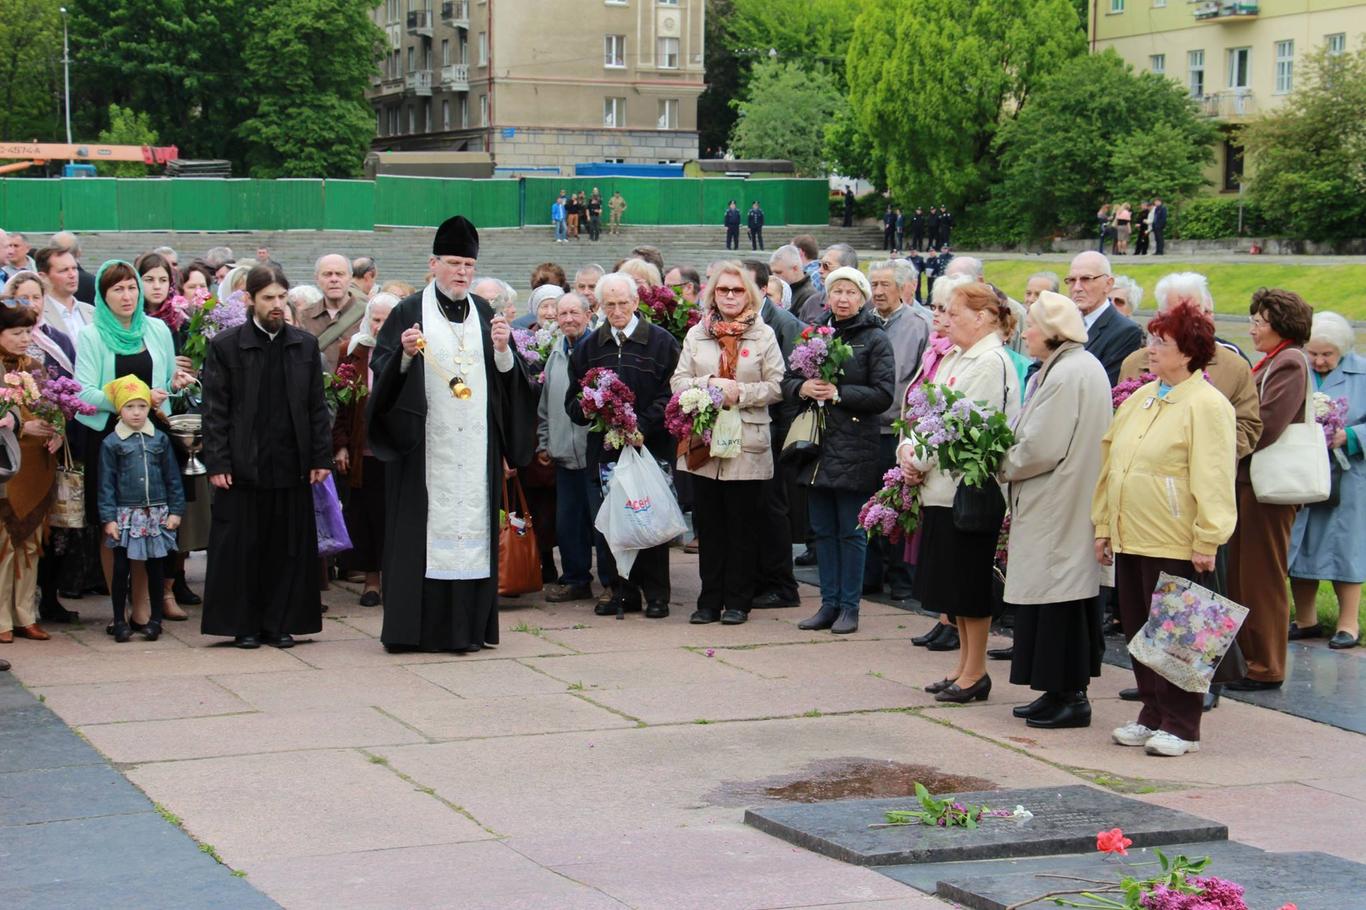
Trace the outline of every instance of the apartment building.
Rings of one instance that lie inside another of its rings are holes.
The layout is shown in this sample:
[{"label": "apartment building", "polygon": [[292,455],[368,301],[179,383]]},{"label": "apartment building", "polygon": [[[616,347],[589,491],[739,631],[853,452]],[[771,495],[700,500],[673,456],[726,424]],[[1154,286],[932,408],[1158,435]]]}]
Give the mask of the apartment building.
[{"label": "apartment building", "polygon": [[698,157],[697,98],[705,88],[703,60],[705,0],[384,0],[372,15],[387,35],[387,52],[367,94],[376,114],[375,150],[491,151],[499,167],[559,167],[570,173],[575,162],[604,160],[626,163],[681,162]]},{"label": "apartment building", "polygon": [[1366,3],[1359,0],[1091,0],[1089,36],[1093,53],[1110,47],[1137,69],[1162,74],[1183,84],[1205,112],[1224,126],[1224,140],[1216,150],[1216,163],[1206,175],[1217,190],[1236,192],[1243,170],[1243,156],[1236,140],[1236,125],[1280,104],[1294,89],[1298,66],[1308,52],[1325,45],[1332,53],[1358,48],[1366,33]]}]

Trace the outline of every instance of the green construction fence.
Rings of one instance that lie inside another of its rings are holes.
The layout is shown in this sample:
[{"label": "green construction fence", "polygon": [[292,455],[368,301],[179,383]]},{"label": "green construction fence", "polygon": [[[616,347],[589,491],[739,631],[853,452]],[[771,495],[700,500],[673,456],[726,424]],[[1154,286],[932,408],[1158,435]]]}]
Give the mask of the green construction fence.
[{"label": "green construction fence", "polygon": [[561,190],[590,193],[596,187],[606,200],[619,191],[628,203],[623,223],[642,226],[719,225],[731,198],[743,211],[759,200],[768,225],[825,224],[828,218],[828,188],[825,180],[787,179],[598,177],[584,178],[534,177],[483,180],[380,176],[377,180],[97,178],[0,178],[0,228],[22,231],[186,231],[371,230],[378,226],[434,227],[454,212],[464,214],[481,228],[549,225],[551,206]]}]

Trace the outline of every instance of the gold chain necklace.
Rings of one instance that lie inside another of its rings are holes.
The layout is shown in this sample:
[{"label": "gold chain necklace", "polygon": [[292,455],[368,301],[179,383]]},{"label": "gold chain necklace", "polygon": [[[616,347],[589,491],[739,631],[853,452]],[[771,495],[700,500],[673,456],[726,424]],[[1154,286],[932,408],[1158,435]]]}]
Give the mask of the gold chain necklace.
[{"label": "gold chain necklace", "polygon": [[[445,380],[452,397],[461,400],[467,400],[473,396],[473,390],[465,381],[465,368],[474,364],[473,356],[466,356],[465,322],[461,322],[461,328],[457,334],[454,323],[446,316],[438,302],[437,308],[452,334],[458,341],[458,347],[454,358],[454,373],[448,371],[427,354],[425,337],[418,339],[418,352],[441,378]],[[467,307],[466,319],[475,314],[472,307]]]}]

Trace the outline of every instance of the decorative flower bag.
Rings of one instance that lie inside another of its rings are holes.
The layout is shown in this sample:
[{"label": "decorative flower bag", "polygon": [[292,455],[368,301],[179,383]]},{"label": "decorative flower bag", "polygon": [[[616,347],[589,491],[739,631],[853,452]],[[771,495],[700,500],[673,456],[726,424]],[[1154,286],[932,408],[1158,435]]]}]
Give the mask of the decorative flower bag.
[{"label": "decorative flower bag", "polygon": [[77,529],[85,528],[84,489],[84,475],[82,466],[73,461],[69,448],[64,440],[63,445],[63,459],[56,469],[55,492],[52,510],[49,514],[49,525],[54,528]]},{"label": "decorative flower bag", "polygon": [[347,530],[332,475],[328,474],[322,482],[312,485],[312,491],[318,546],[318,555],[323,558],[337,555],[352,549],[353,545]]},{"label": "decorative flower bag", "polygon": [[1187,691],[1203,693],[1208,691],[1216,669],[1234,642],[1237,633],[1248,615],[1248,609],[1187,579],[1162,573],[1153,594],[1148,621],[1128,645],[1129,653],[1137,660],[1175,685]]},{"label": "decorative flower bag", "polygon": [[[1322,430],[1315,421],[1313,409],[1313,383],[1307,381],[1304,422],[1288,424],[1274,443],[1251,455],[1250,477],[1256,499],[1261,503],[1287,505],[1301,505],[1325,502],[1331,496],[1331,481],[1328,451]],[[1266,378],[1264,374],[1259,392],[1264,393]],[[1306,356],[1307,376],[1311,374]]]},{"label": "decorative flower bag", "polygon": [[742,438],[743,426],[738,408],[725,408],[720,411],[713,426],[710,450],[710,456],[714,458],[734,458],[740,456],[742,449]]},{"label": "decorative flower bag", "polygon": [[510,497],[508,479],[503,482],[503,514],[500,521],[498,563],[498,591],[501,596],[513,596],[540,591],[543,587],[541,562],[538,543],[520,477],[513,477],[512,485],[517,497],[515,501]]}]

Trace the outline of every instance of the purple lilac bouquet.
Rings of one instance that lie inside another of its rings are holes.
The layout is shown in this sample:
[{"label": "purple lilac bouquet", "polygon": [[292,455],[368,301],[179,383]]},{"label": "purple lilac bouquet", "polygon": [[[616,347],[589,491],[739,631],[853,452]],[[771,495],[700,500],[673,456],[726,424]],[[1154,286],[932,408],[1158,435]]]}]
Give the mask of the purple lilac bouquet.
[{"label": "purple lilac bouquet", "polygon": [[1145,910],[1250,910],[1244,899],[1244,888],[1237,884],[1214,876],[1204,877],[1190,877],[1185,883],[1184,888],[1174,888],[1159,884],[1140,898],[1140,906]]},{"label": "purple lilac bouquet", "polygon": [[1315,392],[1313,396],[1313,407],[1316,422],[1322,427],[1328,447],[1343,470],[1349,470],[1349,463],[1341,448],[1333,448],[1333,441],[1336,433],[1346,428],[1346,420],[1349,404],[1345,397],[1331,398],[1323,392]]},{"label": "purple lilac bouquet", "polygon": [[97,409],[79,398],[82,388],[81,384],[72,379],[60,376],[53,370],[48,377],[38,383],[40,397],[34,404],[32,410],[37,417],[55,427],[59,433],[64,433],[67,423],[78,415],[93,415]]},{"label": "purple lilac bouquet", "polygon": [[1014,435],[1003,412],[969,399],[945,385],[928,383],[908,393],[905,419],[896,422],[897,428],[912,438],[919,458],[936,457],[940,469],[962,475],[962,480],[970,486],[982,487],[994,475],[1005,453],[1014,443]]},{"label": "purple lilac bouquet", "polygon": [[865,530],[869,538],[882,535],[895,544],[910,537],[918,526],[920,518],[920,487],[907,484],[902,470],[897,466],[888,470],[883,477],[883,486],[861,508],[858,519],[860,527]]},{"label": "purple lilac bouquet", "polygon": [[1140,376],[1119,382],[1112,390],[1112,406],[1114,410],[1118,410],[1120,406],[1140,388],[1149,383],[1156,380],[1156,375],[1150,372],[1144,372]]},{"label": "purple lilac bouquet", "polygon": [[833,327],[828,326],[809,326],[802,331],[799,342],[793,349],[789,358],[789,366],[808,379],[819,379],[833,383],[843,372],[843,365],[853,353],[849,345],[835,336]]},{"label": "purple lilac bouquet", "polygon": [[695,435],[701,438],[703,444],[709,447],[711,443],[712,429],[724,403],[724,396],[719,388],[709,386],[704,389],[690,388],[677,393],[670,399],[665,411],[665,425],[670,434],[682,442]]},{"label": "purple lilac bouquet", "polygon": [[187,329],[187,337],[181,351],[182,355],[189,357],[196,371],[202,368],[208,344],[219,332],[245,323],[248,314],[247,295],[242,291],[235,291],[223,300],[197,292],[190,305],[199,304],[190,317]]},{"label": "purple lilac bouquet", "polygon": [[604,434],[603,446],[609,450],[622,450],[626,445],[643,446],[644,438],[638,427],[638,419],[634,410],[635,398],[634,393],[613,371],[602,368],[593,368],[581,380],[580,404],[585,416],[591,418],[590,432],[600,432]]},{"label": "purple lilac bouquet", "polygon": [[545,367],[556,340],[556,333],[549,328],[534,329],[513,329],[513,341],[518,351],[529,366],[533,368],[540,368],[534,380],[539,385],[545,382]]},{"label": "purple lilac bouquet", "polygon": [[638,296],[640,304],[638,312],[644,319],[665,329],[682,343],[689,329],[700,321],[702,314],[697,305],[684,299],[681,294],[681,289],[672,288],[665,286],[651,287],[643,285],[638,285]]}]

